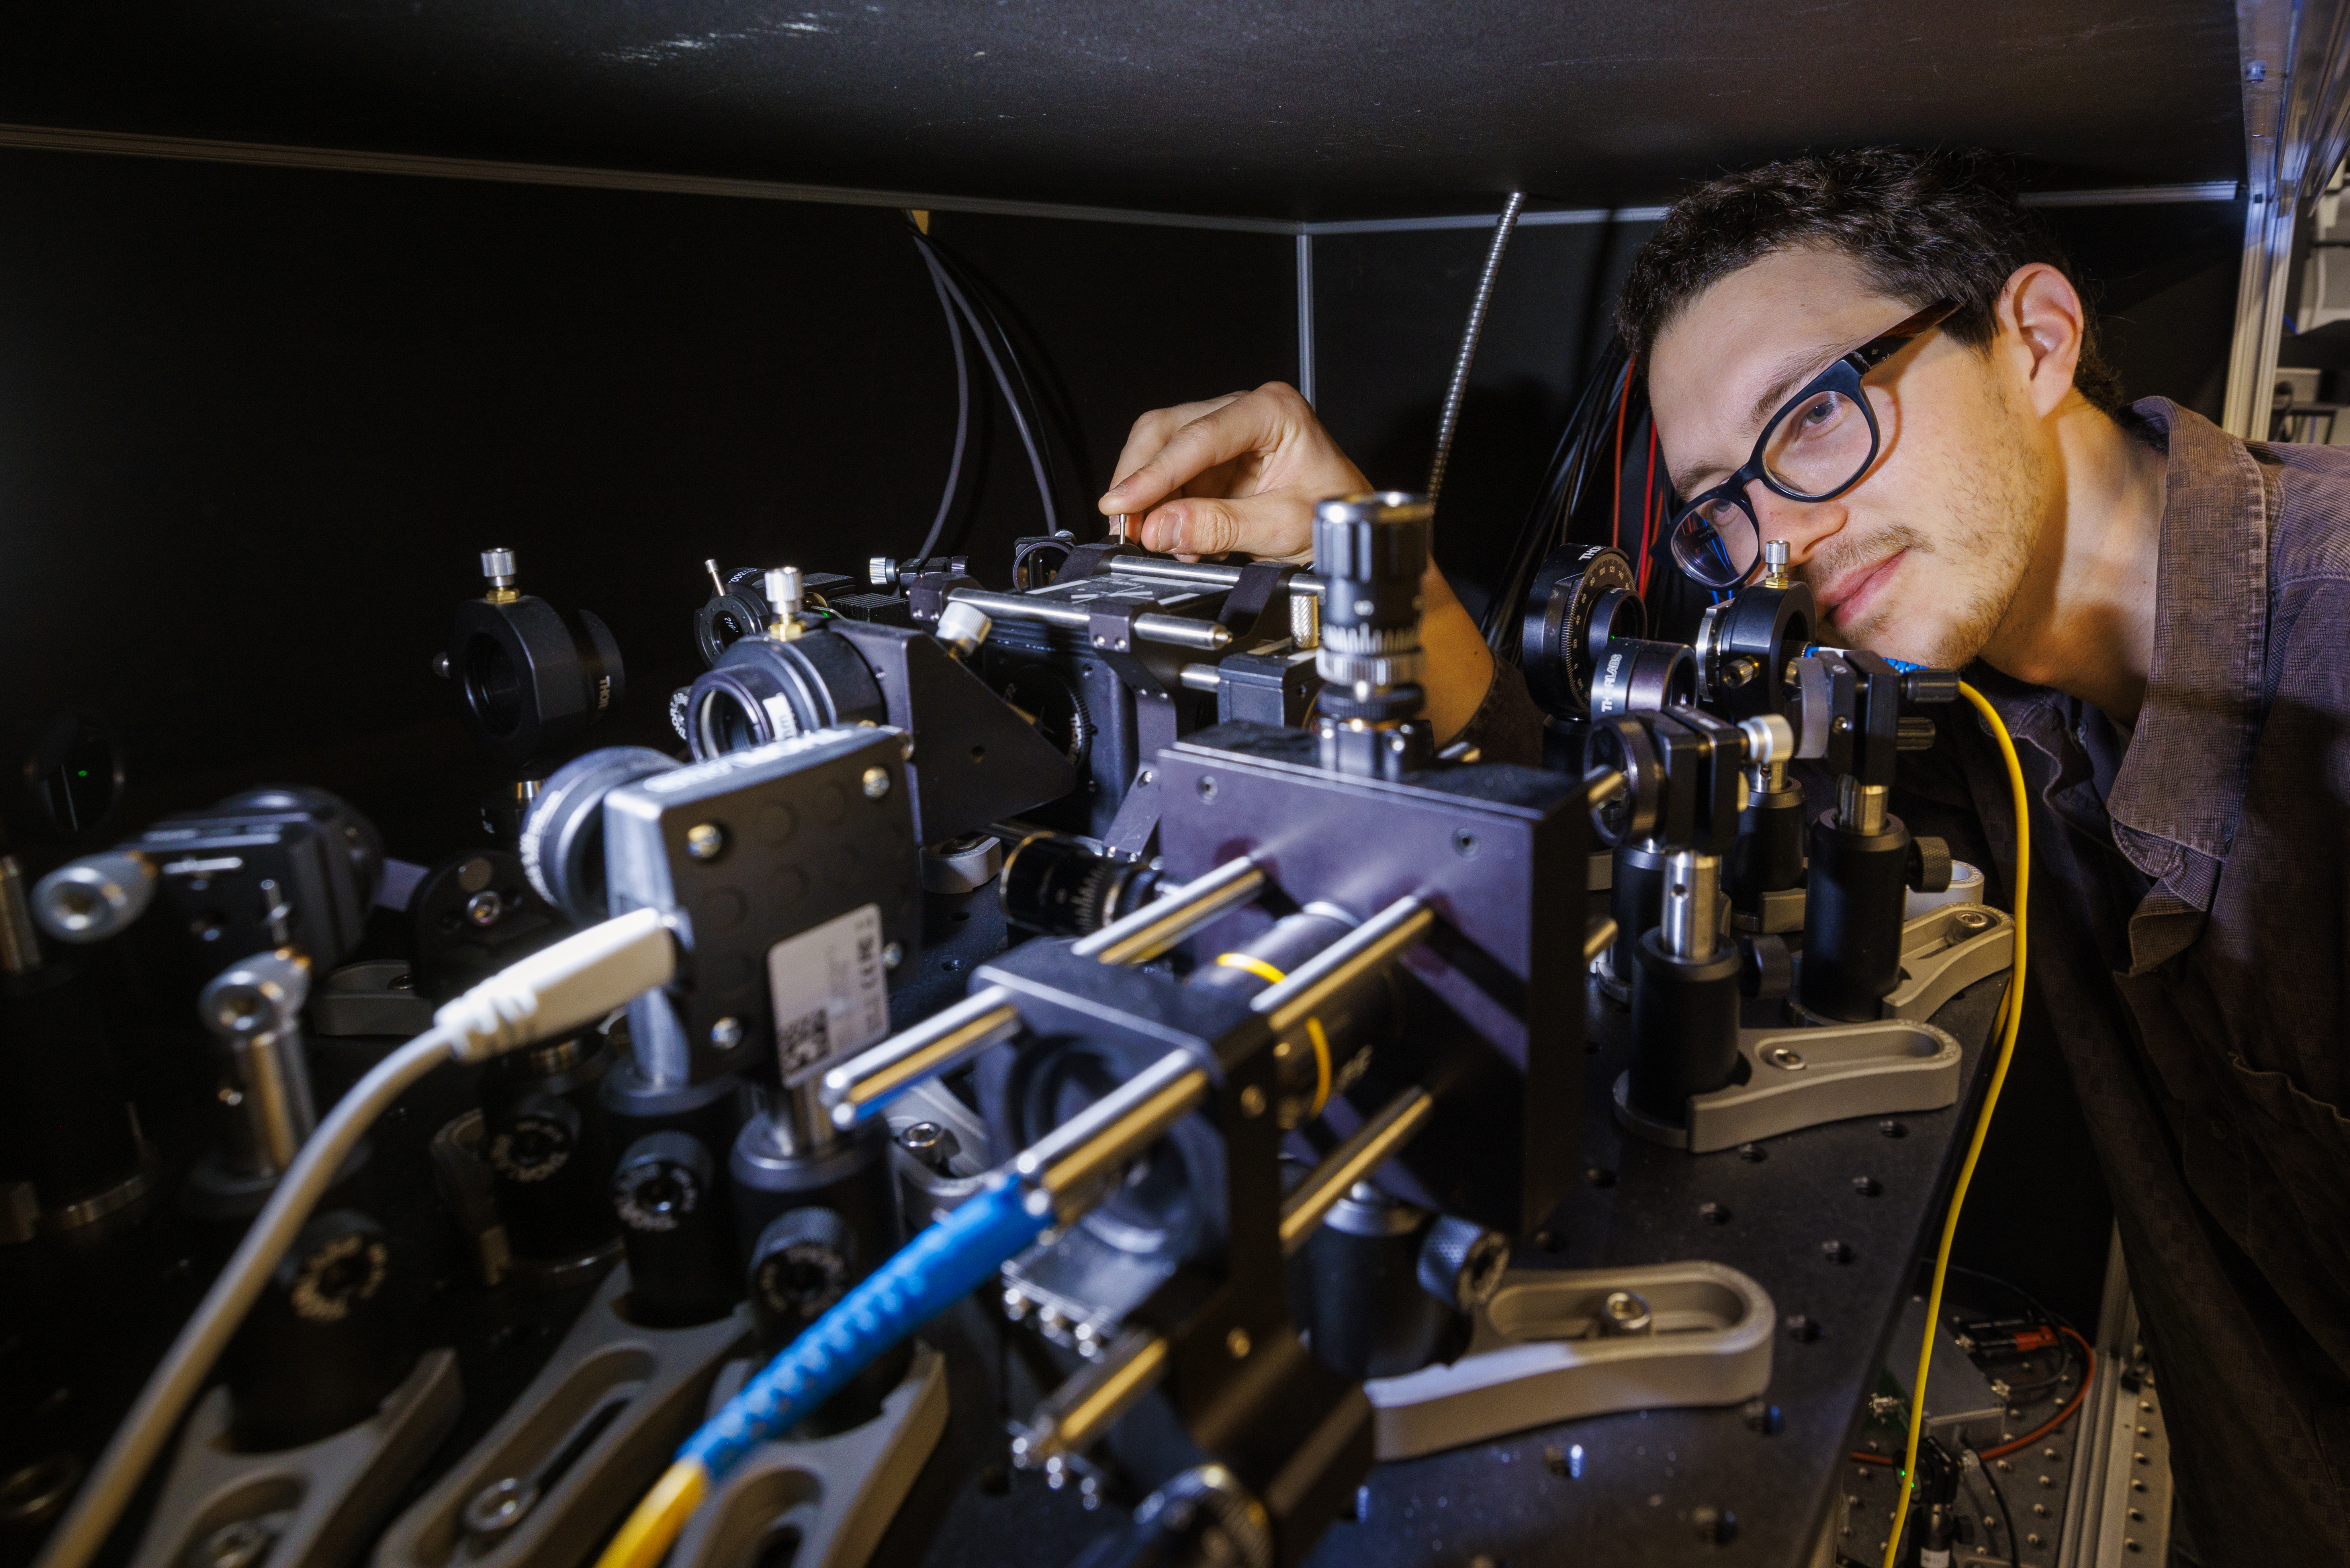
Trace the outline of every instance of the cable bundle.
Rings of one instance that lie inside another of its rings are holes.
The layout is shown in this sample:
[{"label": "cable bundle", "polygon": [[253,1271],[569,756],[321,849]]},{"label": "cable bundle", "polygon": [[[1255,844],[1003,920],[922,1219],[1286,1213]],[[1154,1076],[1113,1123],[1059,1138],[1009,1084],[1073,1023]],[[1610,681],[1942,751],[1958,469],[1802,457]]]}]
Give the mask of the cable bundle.
[{"label": "cable bundle", "polygon": [[[972,378],[965,337],[975,342],[1011,414],[1024,450],[1044,514],[1045,533],[1059,529],[1059,510],[1055,498],[1056,477],[1043,402],[1026,364],[989,294],[960,257],[910,220],[909,230],[931,274],[949,329],[958,380],[958,410],[953,456],[936,517],[914,558],[926,559],[936,552],[962,498],[973,408]],[[1065,397],[1053,410],[1062,423],[1064,444],[1076,450]]]},{"label": "cable bundle", "polygon": [[1480,628],[1489,646],[1500,658],[1517,659],[1523,604],[1534,573],[1545,556],[1571,537],[1596,473],[1606,470],[1611,441],[1617,441],[1631,382],[1629,357],[1613,340],[1586,381],[1544,472],[1543,483],[1519,528]]}]

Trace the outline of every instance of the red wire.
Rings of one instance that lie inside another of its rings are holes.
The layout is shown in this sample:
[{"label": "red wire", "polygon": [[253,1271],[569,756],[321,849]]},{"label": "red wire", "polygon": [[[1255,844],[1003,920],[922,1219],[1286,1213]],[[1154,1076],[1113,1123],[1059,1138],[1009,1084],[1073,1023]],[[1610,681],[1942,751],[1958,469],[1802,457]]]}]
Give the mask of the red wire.
[{"label": "red wire", "polygon": [[1626,417],[1628,408],[1628,386],[1635,359],[1627,357],[1618,389],[1618,416],[1616,434],[1613,497],[1611,514],[1611,546],[1620,546],[1623,450]]},{"label": "red wire", "polygon": [[[1658,530],[1658,519],[1653,515],[1648,515],[1643,518],[1637,583],[1637,590],[1644,598],[1648,590],[1652,557],[1651,546],[1654,535]],[[1659,498],[1660,506],[1664,498]]]},{"label": "red wire", "polygon": [[1649,420],[1646,483],[1644,486],[1642,565],[1640,590],[1645,595],[1646,584],[1647,537],[1650,531],[1653,508],[1656,503],[1654,482],[1658,445],[1656,427],[1652,414]]},{"label": "red wire", "polygon": [[1649,426],[1643,511],[1644,521],[1648,516],[1655,502],[1654,480],[1658,450],[1657,431],[1652,415],[1648,421]]},{"label": "red wire", "polygon": [[[2066,1404],[2049,1420],[2030,1433],[1978,1452],[1980,1458],[1989,1461],[2026,1449],[2067,1421],[2078,1409],[2095,1376],[2096,1358],[2094,1350],[2084,1337],[2068,1326],[2061,1326],[2059,1332],[2075,1342],[2085,1361],[2077,1387]],[[1855,1450],[1849,1457],[1858,1462],[1895,1468],[1897,1462],[1893,1458]]]}]

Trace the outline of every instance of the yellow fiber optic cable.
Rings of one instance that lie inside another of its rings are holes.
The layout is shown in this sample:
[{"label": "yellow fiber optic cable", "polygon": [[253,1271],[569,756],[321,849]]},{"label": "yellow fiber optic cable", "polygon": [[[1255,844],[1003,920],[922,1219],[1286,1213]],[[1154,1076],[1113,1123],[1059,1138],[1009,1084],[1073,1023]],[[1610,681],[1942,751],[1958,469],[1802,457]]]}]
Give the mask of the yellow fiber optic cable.
[{"label": "yellow fiber optic cable", "polygon": [[1961,681],[1959,691],[1988,722],[2003,755],[2012,792],[2016,842],[2013,911],[2015,925],[2012,978],[1993,1028],[2002,1040],[1991,1083],[1950,1199],[1931,1277],[1924,1338],[1910,1396],[1907,1439],[1900,1474],[1902,1482],[1883,1560],[1883,1568],[1894,1568],[1908,1509],[1932,1349],[1939,1325],[1946,1273],[1961,1210],[2012,1059],[2021,1023],[2028,952],[2026,925],[2029,883],[2030,845],[2027,789],[2011,735],[1994,709],[1977,690]]}]

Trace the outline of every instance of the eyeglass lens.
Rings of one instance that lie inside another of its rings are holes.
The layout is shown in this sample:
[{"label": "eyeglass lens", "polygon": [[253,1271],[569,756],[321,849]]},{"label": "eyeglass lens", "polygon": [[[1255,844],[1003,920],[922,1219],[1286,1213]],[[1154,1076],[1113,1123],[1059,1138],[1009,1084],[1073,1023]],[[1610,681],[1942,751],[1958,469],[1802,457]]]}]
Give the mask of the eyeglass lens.
[{"label": "eyeglass lens", "polygon": [[1764,437],[1762,465],[1777,486],[1798,500],[1829,496],[1859,477],[1870,461],[1874,442],[1870,421],[1856,401],[1841,390],[1827,388],[1784,412]]},{"label": "eyeglass lens", "polygon": [[1759,541],[1753,521],[1742,506],[1731,499],[1721,498],[1700,502],[1676,522],[1669,542],[1676,561],[1687,574],[1711,588],[1736,587],[1744,582],[1759,558]]}]

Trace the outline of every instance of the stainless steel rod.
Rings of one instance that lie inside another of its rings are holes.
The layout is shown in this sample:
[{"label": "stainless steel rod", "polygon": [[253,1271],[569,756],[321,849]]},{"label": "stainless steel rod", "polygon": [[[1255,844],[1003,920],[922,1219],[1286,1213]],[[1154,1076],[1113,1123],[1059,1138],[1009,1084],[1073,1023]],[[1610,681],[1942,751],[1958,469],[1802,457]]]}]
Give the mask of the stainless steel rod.
[{"label": "stainless steel rod", "polygon": [[1115,1424],[1132,1405],[1163,1380],[1170,1362],[1169,1343],[1158,1334],[1138,1328],[1125,1331],[1101,1360],[1080,1369],[1058,1388],[1039,1409],[1031,1424],[1013,1438],[1012,1449],[1015,1464],[1028,1469],[1042,1468],[1056,1457],[1085,1451]]},{"label": "stainless steel rod", "polygon": [[1191,1051],[1178,1050],[1166,1054],[1111,1093],[1024,1149],[1012,1163],[1015,1176],[1052,1195],[1066,1220],[1081,1210],[1090,1191],[1206,1099],[1211,1087],[1209,1075]]},{"label": "stainless steel rod", "polygon": [[1617,921],[1613,918],[1602,917],[1587,928],[1583,951],[1585,963],[1589,963],[1616,941],[1619,929]]},{"label": "stainless steel rod", "polygon": [[[1170,1348],[1165,1338],[1143,1329],[1128,1329],[1101,1359],[1076,1373],[1040,1407],[1031,1423],[1013,1438],[1014,1461],[1025,1469],[1042,1468],[1055,1458],[1088,1449],[1142,1397],[1163,1381],[1170,1364]],[[1414,1088],[1401,1094],[1321,1161],[1283,1204],[1279,1235],[1284,1254],[1294,1253],[1305,1243],[1343,1196],[1423,1128],[1432,1114],[1434,1100],[1425,1089]]]},{"label": "stainless steel rod", "polygon": [[1219,622],[1149,612],[1136,618],[1133,626],[1135,635],[1141,639],[1199,651],[1222,651],[1233,640],[1230,629]]},{"label": "stainless steel rod", "polygon": [[1396,901],[1297,968],[1287,978],[1253,997],[1252,1009],[1268,1015],[1275,1034],[1284,1034],[1298,1027],[1330,999],[1363,975],[1420,940],[1434,923],[1434,915],[1415,894]]},{"label": "stainless steel rod", "polygon": [[1388,1159],[1426,1125],[1436,1103],[1427,1090],[1416,1087],[1401,1093],[1347,1139],[1332,1150],[1284,1201],[1280,1223],[1281,1244],[1284,1254],[1295,1252],[1307,1240],[1342,1197]]},{"label": "stainless steel rod", "polygon": [[[949,595],[950,601],[967,604],[998,620],[1027,620],[1084,632],[1091,627],[1091,614],[1080,606],[1031,596],[959,588]],[[1197,650],[1216,652],[1229,646],[1232,639],[1229,628],[1214,621],[1150,612],[1135,617],[1133,633],[1139,639]]]},{"label": "stainless steel rod", "polygon": [[836,1127],[849,1128],[879,1113],[889,1101],[913,1085],[952,1068],[1014,1033],[1021,1023],[1011,992],[992,985],[924,1022],[826,1071],[820,1082],[819,1096]]},{"label": "stainless steel rod", "polygon": [[1242,573],[1241,567],[1207,563],[1190,563],[1143,556],[1113,556],[1108,563],[1109,570],[1116,575],[1145,580],[1213,587],[1228,587],[1238,582]]},{"label": "stainless steel rod", "polygon": [[1094,957],[1107,964],[1143,963],[1170,950],[1200,926],[1229,909],[1253,899],[1265,884],[1265,874],[1250,857],[1241,856],[1169,892],[1154,902],[1077,941],[1071,950],[1079,956]]}]

